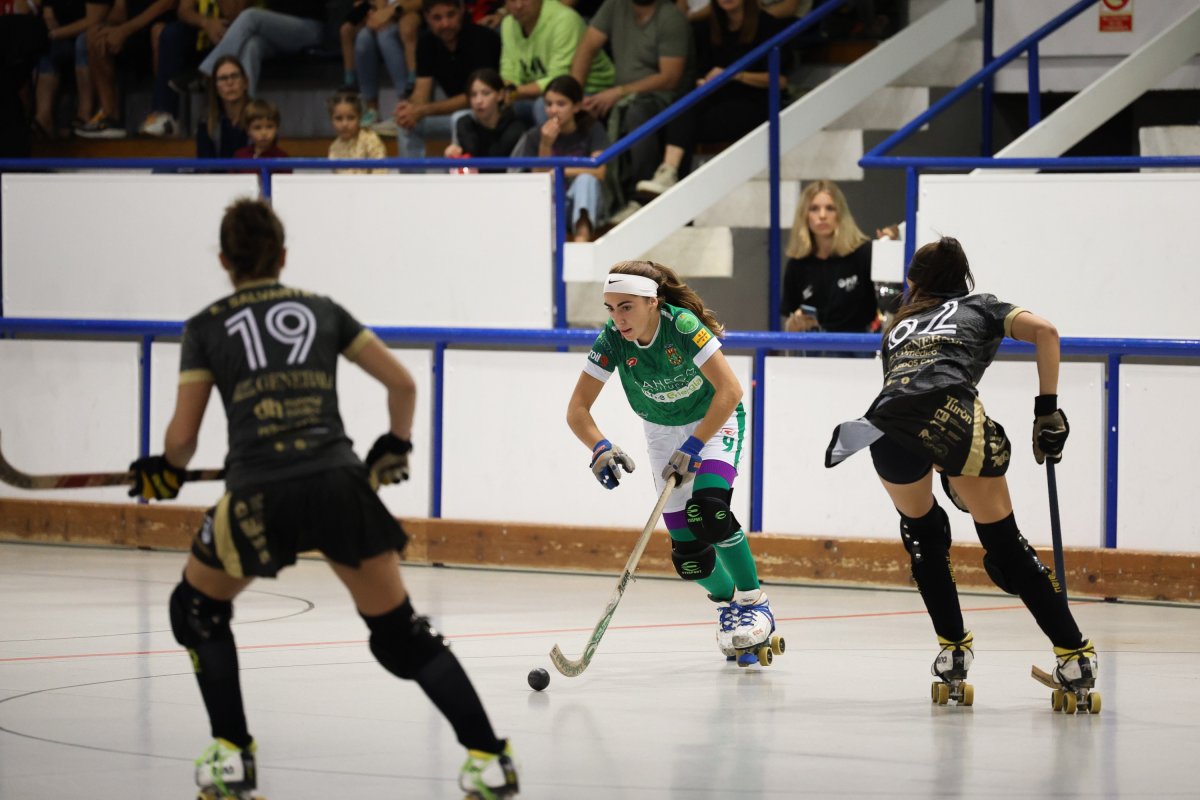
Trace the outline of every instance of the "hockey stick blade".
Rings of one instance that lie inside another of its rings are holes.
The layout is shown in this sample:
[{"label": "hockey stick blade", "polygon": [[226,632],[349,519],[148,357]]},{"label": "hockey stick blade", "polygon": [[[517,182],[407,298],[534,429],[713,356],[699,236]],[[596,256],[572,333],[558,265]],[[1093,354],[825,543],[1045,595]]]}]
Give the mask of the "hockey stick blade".
[{"label": "hockey stick blade", "polygon": [[626,588],[633,578],[638,564],[671,493],[676,486],[676,479],[670,479],[666,483],[653,511],[636,544],[628,559],[622,574],[603,614],[593,630],[582,656],[577,660],[568,659],[556,643],[550,652],[551,661],[557,670],[566,677],[577,677],[588,667],[613,616]]},{"label": "hockey stick blade", "polygon": [[1051,689],[1058,689],[1062,688],[1060,683],[1050,674],[1035,665],[1031,669],[1031,677]]},{"label": "hockey stick blade", "polygon": [[[0,482],[20,489],[35,490],[124,486],[132,486],[134,478],[132,471],[100,473],[68,473],[33,475],[22,472],[11,465],[0,450]],[[224,477],[224,469],[206,469],[185,472],[185,480],[189,482],[219,480]]]}]

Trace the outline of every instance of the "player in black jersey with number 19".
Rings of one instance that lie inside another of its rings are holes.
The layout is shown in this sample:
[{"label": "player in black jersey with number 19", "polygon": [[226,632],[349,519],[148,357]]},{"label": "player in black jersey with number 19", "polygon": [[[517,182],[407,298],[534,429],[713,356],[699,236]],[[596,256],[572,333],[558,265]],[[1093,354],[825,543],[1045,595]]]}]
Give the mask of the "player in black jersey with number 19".
[{"label": "player in black jersey with number 19", "polygon": [[[469,753],[459,779],[468,796],[491,799],[516,795],[517,777],[506,741],[498,739],[466,674],[439,634],[413,609],[399,571],[399,554],[408,538],[373,490],[377,484],[405,481],[415,400],[413,378],[378,339],[331,299],[281,285],[278,280],[286,255],[283,226],[268,205],[244,199],[227,208],[220,229],[220,261],[236,289],[189,320],[184,330],[177,406],[166,432],[163,454],[135,461],[133,496],[163,500],[177,496],[214,384],[221,395],[228,421],[227,493],[205,516],[180,581],[170,599],[170,622],[177,641],[189,650],[215,740],[195,764],[201,800],[251,798],[256,787],[255,742],[248,731],[241,695],[236,648],[231,627],[234,599],[255,577],[274,577],[303,550],[318,549],[347,588],[370,631],[370,649],[382,666],[397,676],[416,681],[446,718]],[[390,430],[376,441],[364,464],[354,453],[339,415],[335,373],[341,354],[387,387]]]},{"label": "player in black jersey with number 19", "polygon": [[[932,469],[938,469],[949,497],[972,517],[985,552],[984,567],[1000,589],[1019,595],[1055,648],[1057,682],[1085,699],[1094,685],[1098,664],[1094,645],[1080,634],[1056,575],[1045,566],[1017,528],[1005,477],[1012,449],[1002,426],[986,415],[976,387],[1006,336],[1035,344],[1039,389],[1034,405],[1033,450],[1036,462],[1059,462],[1069,429],[1065,414],[1056,407],[1060,355],[1058,333],[1050,321],[987,294],[969,294],[975,283],[966,256],[957,239],[943,238],[916,251],[908,273],[910,295],[883,336],[884,387],[863,417],[837,426],[825,457],[829,468],[869,445],[876,471],[901,517],[901,538],[910,556],[913,576],[933,622],[941,649],[934,663],[933,701],[944,704],[950,699],[970,705],[974,689],[964,681],[973,657],[973,635],[965,630],[949,556],[950,522],[932,494]],[[1099,695],[1093,692],[1087,709],[1099,711]],[[1063,705],[1063,692],[1054,696]]]}]

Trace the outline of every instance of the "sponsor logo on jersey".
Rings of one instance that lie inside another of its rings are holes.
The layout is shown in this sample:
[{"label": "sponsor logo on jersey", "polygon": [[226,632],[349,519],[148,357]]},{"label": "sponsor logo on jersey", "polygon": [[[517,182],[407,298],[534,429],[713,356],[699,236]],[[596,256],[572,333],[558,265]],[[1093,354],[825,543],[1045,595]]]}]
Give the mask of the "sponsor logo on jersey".
[{"label": "sponsor logo on jersey", "polygon": [[593,350],[589,354],[588,358],[602,367],[606,367],[608,364],[608,357]]},{"label": "sponsor logo on jersey", "polygon": [[697,375],[690,381],[686,385],[660,392],[650,392],[643,386],[642,391],[644,396],[656,402],[663,403],[672,403],[688,397],[703,388],[704,384],[702,376]]},{"label": "sponsor logo on jersey", "polygon": [[630,357],[625,363],[628,368],[633,368],[637,363],[637,357]]},{"label": "sponsor logo on jersey", "polygon": [[703,347],[711,338],[711,334],[707,331],[709,330],[701,328],[692,338],[693,343],[698,347]]},{"label": "sponsor logo on jersey", "polygon": [[665,353],[671,366],[680,366],[683,362],[683,358],[674,346],[675,345],[668,344],[665,349]]},{"label": "sponsor logo on jersey", "polygon": [[675,319],[675,324],[678,331],[683,334],[690,334],[696,331],[700,325],[698,318],[693,314],[689,312],[683,312]]}]

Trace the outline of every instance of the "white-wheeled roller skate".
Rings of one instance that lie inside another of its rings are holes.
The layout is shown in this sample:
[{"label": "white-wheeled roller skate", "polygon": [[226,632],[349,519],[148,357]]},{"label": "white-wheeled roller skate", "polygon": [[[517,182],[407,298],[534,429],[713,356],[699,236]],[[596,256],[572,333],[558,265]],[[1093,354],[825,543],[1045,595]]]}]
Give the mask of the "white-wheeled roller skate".
[{"label": "white-wheeled roller skate", "polygon": [[257,776],[255,759],[256,745],[253,741],[248,748],[243,749],[224,739],[215,739],[195,762],[195,780],[199,789],[198,800],[262,800],[261,796],[255,793]]},{"label": "white-wheeled roller skate", "polygon": [[772,665],[774,655],[784,654],[785,642],[782,636],[773,636],[775,629],[775,621],[765,592],[760,589],[735,592],[731,607],[736,609],[737,623],[732,636],[732,644],[735,650],[738,667],[746,667],[756,663],[765,666]]},{"label": "white-wheeled roller skate", "polygon": [[932,666],[932,674],[940,680],[931,683],[931,701],[938,705],[945,705],[952,701],[959,705],[972,706],[974,697],[974,687],[966,681],[967,673],[973,661],[973,634],[967,631],[961,640],[955,641],[939,636],[938,641],[941,649]]},{"label": "white-wheeled roller skate", "polygon": [[1056,666],[1052,676],[1035,666],[1032,669],[1032,677],[1052,689],[1051,706],[1054,711],[1061,711],[1066,714],[1085,713],[1098,714],[1101,710],[1101,694],[1093,690],[1098,671],[1098,658],[1093,643],[1088,639],[1079,649],[1072,649],[1055,647]]},{"label": "white-wheeled roller skate", "polygon": [[718,628],[716,632],[716,639],[719,651],[729,660],[735,660],[737,656],[737,651],[733,643],[733,636],[736,629],[738,618],[738,609],[733,600],[725,601],[718,601],[717,611],[718,615]]},{"label": "white-wheeled roller skate", "polygon": [[503,752],[497,754],[474,750],[468,750],[468,755],[460,773],[460,787],[466,794],[467,800],[498,800],[517,796],[519,788],[518,778],[510,744],[505,740]]}]

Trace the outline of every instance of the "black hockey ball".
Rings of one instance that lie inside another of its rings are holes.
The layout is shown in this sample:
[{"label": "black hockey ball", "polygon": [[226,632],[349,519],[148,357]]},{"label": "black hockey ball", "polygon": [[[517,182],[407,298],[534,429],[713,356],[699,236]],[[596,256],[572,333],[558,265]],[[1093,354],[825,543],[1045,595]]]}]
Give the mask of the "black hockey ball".
[{"label": "black hockey ball", "polygon": [[535,668],[529,672],[527,679],[529,686],[536,691],[542,691],[549,685],[550,677],[547,671],[542,668]]}]

